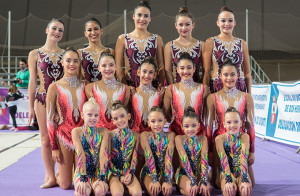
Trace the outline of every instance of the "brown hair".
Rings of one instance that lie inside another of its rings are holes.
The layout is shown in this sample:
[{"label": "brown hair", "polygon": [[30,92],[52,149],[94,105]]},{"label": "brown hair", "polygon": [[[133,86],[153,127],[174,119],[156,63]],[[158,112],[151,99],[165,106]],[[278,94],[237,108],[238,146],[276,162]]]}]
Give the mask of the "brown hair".
[{"label": "brown hair", "polygon": [[227,12],[225,11],[230,12],[233,14],[234,14],[234,12],[226,6],[223,6],[223,8],[222,6],[218,15],[218,16],[223,12]]},{"label": "brown hair", "polygon": [[225,115],[228,113],[233,113],[231,112],[236,113],[241,117],[239,111],[234,107],[230,107],[228,108],[227,109],[224,115],[224,121],[225,119]]},{"label": "brown hair", "polygon": [[128,108],[124,105],[123,104],[121,101],[122,100],[117,100],[113,102],[111,109],[111,111],[115,111],[121,108],[122,108],[126,111],[127,115],[129,113]]},{"label": "brown hair", "polygon": [[54,22],[58,22],[62,24],[64,27],[64,22],[62,20],[54,18],[52,18],[52,20],[47,24],[47,28],[49,28],[50,24]]},{"label": "brown hair", "polygon": [[85,23],[85,27],[86,29],[86,25],[91,22],[93,22],[100,26],[100,30],[102,27],[102,26],[99,20],[93,17],[91,18],[89,18]]},{"label": "brown hair", "polygon": [[70,46],[68,47],[67,47],[63,54],[63,58],[62,56],[63,59],[65,55],[67,52],[73,52],[77,54],[77,55],[79,59],[79,54],[77,50],[74,49],[74,47]]},{"label": "brown hair", "polygon": [[138,68],[139,69],[141,69],[142,65],[147,63],[153,66],[155,71],[157,71],[157,66],[155,62],[155,59],[153,57],[149,56],[148,55]]},{"label": "brown hair", "polygon": [[193,15],[190,13],[188,8],[184,6],[181,6],[178,13],[175,18],[177,23],[178,18],[182,16],[184,16],[188,17],[193,21],[191,22],[195,22],[193,20]]},{"label": "brown hair", "polygon": [[179,65],[180,61],[184,60],[188,60],[188,61],[192,62],[194,68],[194,65],[195,67],[194,62],[192,58],[189,53],[185,52],[183,52],[180,56],[180,58],[178,60],[177,65]]},{"label": "brown hair", "polygon": [[233,67],[237,70],[236,66],[235,65],[230,58],[225,58],[225,59],[222,65],[221,66],[221,71],[222,71],[224,67],[228,66],[232,66]]},{"label": "brown hair", "polygon": [[10,85],[8,89],[8,92],[11,93],[15,94],[16,92],[17,94],[18,88],[15,86],[17,85],[11,84]]},{"label": "brown hair", "polygon": [[114,56],[111,52],[110,49],[106,48],[108,49],[105,49],[105,50],[101,52],[99,59],[99,63],[100,61],[103,57],[111,57],[115,62],[115,57]]},{"label": "brown hair", "polygon": [[135,7],[134,12],[135,14],[136,9],[141,8],[139,7],[144,7],[149,9],[150,13],[151,11],[151,7],[149,5],[148,1],[142,0],[144,1],[140,1],[140,3]]},{"label": "brown hair", "polygon": [[148,113],[148,117],[150,114],[150,113],[155,112],[159,112],[165,117],[163,110],[158,106],[153,106]]},{"label": "brown hair", "polygon": [[182,116],[182,121],[181,121],[182,123],[184,119],[189,117],[190,118],[198,119],[196,120],[199,121],[199,117],[198,116],[195,112],[195,109],[193,107],[189,106],[186,108],[185,107],[183,118]]}]

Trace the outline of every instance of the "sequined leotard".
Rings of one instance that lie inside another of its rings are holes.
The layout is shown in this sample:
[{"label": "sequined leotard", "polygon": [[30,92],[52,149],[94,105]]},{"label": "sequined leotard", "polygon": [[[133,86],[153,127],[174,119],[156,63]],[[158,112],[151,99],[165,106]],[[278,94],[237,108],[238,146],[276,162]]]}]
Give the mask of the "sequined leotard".
[{"label": "sequined leotard", "polygon": [[201,48],[203,44],[203,42],[198,40],[196,44],[192,46],[188,47],[184,47],[176,45],[175,41],[173,40],[170,45],[172,50],[172,58],[173,70],[173,74],[174,82],[177,83],[181,81],[181,77],[180,76],[177,72],[176,68],[177,68],[178,61],[180,57],[180,55],[184,52],[188,52],[193,60],[196,70],[193,76],[194,81],[200,83],[200,77],[199,73],[201,69],[200,70],[201,62]]},{"label": "sequined leotard", "polygon": [[140,89],[141,90],[137,89],[138,92],[133,95],[132,98],[133,122],[132,129],[137,132],[141,133],[145,131],[151,131],[151,130],[148,126],[147,121],[148,113],[154,105],[155,106],[159,106],[160,104],[160,98],[159,94],[155,88],[150,84],[148,85],[140,85]]},{"label": "sequined leotard", "polygon": [[125,85],[119,82],[115,79],[110,80],[106,80],[102,79],[102,80],[87,85],[85,90],[86,92],[87,98],[94,97],[96,101],[100,106],[100,112],[99,121],[96,127],[104,127],[111,131],[112,130],[116,128],[116,127],[113,123],[111,117],[111,106],[113,102],[117,100],[121,100],[124,105],[127,105],[130,97],[130,89]]},{"label": "sequined leotard", "polygon": [[141,141],[147,143],[147,145],[141,145],[145,147],[144,148],[146,163],[143,168],[142,168],[140,177],[142,182],[144,175],[148,175],[152,177],[153,183],[160,181],[160,178],[163,177],[163,181],[171,184],[172,175],[173,171],[172,173],[173,167],[172,169],[173,148],[169,146],[169,142],[170,138],[169,137],[173,138],[172,144],[173,142],[174,144],[174,132],[172,136],[167,135],[172,133],[156,133],[152,132],[153,133],[143,133],[146,135],[142,137],[148,138],[147,139],[147,141]]},{"label": "sequined leotard", "polygon": [[36,99],[44,105],[46,105],[46,98],[49,85],[53,82],[55,82],[59,80],[63,77],[63,68],[61,64],[61,60],[64,52],[64,49],[59,52],[53,53],[49,53],[45,52],[40,48],[36,51],[38,51],[38,56],[37,67],[38,75],[40,80],[40,84],[39,87],[36,92],[35,99]]},{"label": "sequined leotard", "polygon": [[[242,92],[238,90],[234,87],[228,91],[222,90],[210,95],[207,100],[208,114],[207,135],[210,146],[210,152],[212,149],[212,145],[215,137],[222,134],[226,132],[223,124],[224,120],[224,115],[228,107],[235,107],[239,111],[241,118],[243,122],[243,126],[240,131],[248,133],[250,137],[250,152],[254,152],[255,133],[253,120],[254,116],[254,106],[252,98],[249,94]],[[214,134],[213,132],[213,123],[215,120],[215,129]],[[212,138],[212,133],[213,133],[213,137]]]},{"label": "sequined leotard", "polygon": [[[157,48],[157,38],[158,36],[154,34],[150,37],[146,39],[134,39],[129,36],[129,34],[125,34],[125,54],[126,58],[129,63],[128,67],[126,63],[125,64],[125,75],[127,82],[127,84],[131,86],[138,87],[139,85],[139,78],[137,75],[137,70],[139,66],[140,66],[147,56],[151,56],[155,59],[156,58]],[[158,79],[154,79],[152,84],[156,89],[158,86]]]},{"label": "sequined leotard", "polygon": [[237,180],[238,177],[241,177],[241,182],[249,182],[248,165],[247,161],[249,153],[249,135],[242,133],[233,134],[225,133],[216,138],[216,146],[217,150],[221,163],[221,175],[220,176],[225,178],[225,183],[229,183]]},{"label": "sequined leotard", "polygon": [[111,151],[109,173],[108,172],[109,177],[109,179],[112,174],[120,179],[121,176],[125,176],[128,174],[132,174],[132,176],[134,175],[137,163],[137,153],[139,142],[139,137],[138,133],[131,131],[133,130],[127,129],[117,129],[111,132],[110,131],[111,137]]},{"label": "sequined leotard", "polygon": [[[102,142],[103,140],[108,138],[102,135],[106,134],[103,128],[88,127],[82,126],[82,134],[80,140],[82,148],[83,149],[74,147],[76,152],[78,161],[77,162],[78,167],[76,167],[73,180],[75,184],[81,181],[88,181],[92,185],[98,179],[101,181],[106,181],[107,168],[108,164],[107,143],[109,142]],[[101,155],[107,160],[101,160],[104,164],[100,165],[100,159]]]},{"label": "sequined leotard", "polygon": [[[181,166],[177,169],[176,176],[176,184],[180,183],[179,182],[179,179],[181,175],[187,175],[191,182],[191,187],[198,184],[198,183],[201,178],[201,183],[205,185],[207,185],[208,181],[208,164],[207,141],[205,136],[196,136],[189,138],[191,137],[183,136],[176,136],[178,137],[182,137],[180,138],[182,141],[182,145],[177,145],[176,143],[176,147],[179,153],[181,164]],[[184,148],[182,151],[182,147]]]},{"label": "sequined leotard", "polygon": [[[51,146],[53,150],[58,150],[57,138],[68,148],[74,150],[71,134],[72,129],[83,125],[83,121],[80,115],[83,105],[86,100],[86,98],[84,90],[85,86],[85,82],[81,81],[80,82],[76,75],[73,79],[74,82],[72,86],[70,86],[66,83],[64,78],[59,81],[54,83],[50,85],[49,89],[49,93],[47,96],[47,127]],[[55,117],[56,112],[59,117],[59,121],[56,126]]]},{"label": "sequined leotard", "polygon": [[168,131],[172,131],[178,134],[183,135],[184,133],[181,127],[181,123],[182,117],[184,113],[184,109],[188,106],[194,107],[195,111],[199,118],[200,125],[198,133],[201,134],[206,134],[206,128],[204,125],[204,104],[207,97],[209,93],[208,87],[198,83],[193,82],[193,78],[189,81],[185,81],[183,80],[179,83],[169,85],[166,90],[164,98],[164,108],[165,114],[169,115],[173,113],[173,117]]},{"label": "sequined leotard", "polygon": [[246,84],[243,71],[242,69],[242,65],[244,60],[242,41],[240,38],[236,38],[236,39],[230,42],[227,42],[223,40],[216,37],[213,37],[214,42],[214,46],[212,54],[212,59],[213,73],[216,73],[216,75],[212,75],[210,83],[210,86],[211,92],[216,92],[222,89],[223,87],[223,83],[220,77],[222,65],[224,61],[226,58],[230,58],[232,62],[233,62],[237,69],[238,77],[236,84],[237,89],[242,90],[240,91],[246,92]]}]

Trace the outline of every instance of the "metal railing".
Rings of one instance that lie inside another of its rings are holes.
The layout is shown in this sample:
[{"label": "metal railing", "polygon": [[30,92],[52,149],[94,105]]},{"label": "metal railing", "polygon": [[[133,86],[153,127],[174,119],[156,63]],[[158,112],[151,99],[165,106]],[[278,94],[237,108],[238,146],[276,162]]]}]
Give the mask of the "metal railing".
[{"label": "metal railing", "polygon": [[22,58],[26,59],[29,57],[27,56],[11,56],[10,59],[11,64],[9,66],[8,63],[8,56],[0,56],[0,77],[3,78],[2,81],[7,81],[9,86],[11,79],[12,81],[15,75],[16,75],[19,70],[20,72],[19,62]]},{"label": "metal railing", "polygon": [[253,57],[254,56],[250,56],[250,65],[252,80],[253,83],[266,83],[271,84],[271,80],[269,78],[260,66]]}]

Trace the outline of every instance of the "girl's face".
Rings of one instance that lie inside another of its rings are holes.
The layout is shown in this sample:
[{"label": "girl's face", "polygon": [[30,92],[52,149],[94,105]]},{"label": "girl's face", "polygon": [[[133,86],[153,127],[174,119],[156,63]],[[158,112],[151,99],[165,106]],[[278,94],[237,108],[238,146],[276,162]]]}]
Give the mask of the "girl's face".
[{"label": "girl's face", "polygon": [[192,62],[190,60],[184,59],[180,61],[177,67],[177,71],[179,74],[181,78],[181,80],[188,80],[192,78],[195,71],[195,67],[194,67]]},{"label": "girl's face", "polygon": [[228,112],[230,113],[226,113],[224,117],[224,126],[227,132],[231,134],[235,134],[238,133],[242,125],[242,122],[240,117],[238,113],[234,112]]},{"label": "girl's face", "polygon": [[156,133],[160,133],[163,132],[163,129],[166,122],[166,120],[164,116],[161,112],[155,111],[153,112],[151,112],[148,116],[148,126],[151,128],[152,132]]},{"label": "girl's face", "polygon": [[79,71],[80,63],[79,59],[78,54],[72,51],[67,51],[66,54],[64,54],[62,61],[62,65],[64,68],[64,75],[68,77],[71,77],[77,75]]},{"label": "girl's face", "polygon": [[220,28],[220,32],[223,33],[228,34],[232,34],[234,28],[236,24],[236,22],[233,13],[226,11],[224,11],[219,14],[217,22],[217,26]]},{"label": "girl's face", "polygon": [[155,79],[156,75],[155,69],[152,64],[147,63],[143,63],[140,68],[139,70],[138,68],[137,74],[140,78],[140,83],[144,85],[146,85],[152,83],[153,79]]},{"label": "girl's face", "polygon": [[94,42],[99,42],[102,34],[103,34],[103,31],[98,24],[92,21],[86,24],[84,33],[87,38],[88,38],[89,42],[96,43]]},{"label": "girl's face", "polygon": [[115,61],[112,57],[108,56],[104,56],[106,57],[102,57],[99,63],[99,64],[98,68],[101,73],[103,78],[108,79],[112,79],[116,76],[114,76],[116,70]]},{"label": "girl's face", "polygon": [[176,23],[175,22],[175,26],[179,35],[183,37],[190,36],[191,36],[193,28],[194,28],[194,24],[191,18],[190,18],[186,16],[179,16]]},{"label": "girl's face", "polygon": [[131,114],[126,112],[127,111],[123,108],[119,108],[119,109],[112,111],[111,114],[113,122],[113,124],[117,126],[119,129],[123,129],[128,128],[128,121],[130,120],[131,116]]},{"label": "girl's face", "polygon": [[222,68],[221,75],[221,79],[225,88],[230,89],[234,87],[235,87],[236,81],[238,76],[237,75],[237,71],[235,67],[233,66],[226,66]]},{"label": "girl's face", "polygon": [[133,14],[133,18],[135,25],[135,27],[139,29],[147,29],[148,26],[151,20],[150,14],[150,10],[148,8],[144,7],[140,7],[136,9],[134,15]]},{"label": "girl's face", "polygon": [[99,118],[99,108],[95,108],[91,105],[88,105],[82,113],[81,116],[84,121],[84,125],[90,127],[95,127],[98,122]]},{"label": "girl's face", "polygon": [[64,25],[61,23],[57,21],[54,21],[49,24],[49,25],[46,29],[47,38],[52,40],[53,41],[58,42],[62,39],[64,30]]},{"label": "girl's face", "polygon": [[187,137],[192,137],[196,136],[197,133],[200,125],[197,119],[195,118],[185,117],[187,118],[184,118],[181,127],[182,125],[182,130],[184,131],[185,135],[189,136]]}]

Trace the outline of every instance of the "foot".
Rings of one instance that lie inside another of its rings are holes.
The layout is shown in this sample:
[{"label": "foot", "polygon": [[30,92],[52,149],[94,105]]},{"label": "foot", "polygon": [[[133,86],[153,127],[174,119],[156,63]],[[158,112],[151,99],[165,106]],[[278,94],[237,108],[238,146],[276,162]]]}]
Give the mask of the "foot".
[{"label": "foot", "polygon": [[51,179],[47,177],[46,179],[45,177],[44,184],[39,187],[42,189],[44,189],[53,187],[57,185],[55,177],[54,179]]}]

